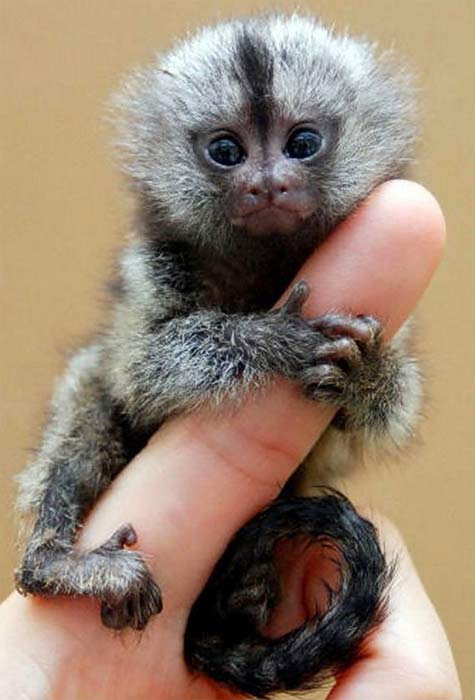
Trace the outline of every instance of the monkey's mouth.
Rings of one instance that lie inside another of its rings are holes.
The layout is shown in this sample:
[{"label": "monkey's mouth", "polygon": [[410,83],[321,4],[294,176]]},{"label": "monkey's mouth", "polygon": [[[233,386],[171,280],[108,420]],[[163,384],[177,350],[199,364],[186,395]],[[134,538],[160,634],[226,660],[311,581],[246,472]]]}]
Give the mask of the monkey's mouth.
[{"label": "monkey's mouth", "polygon": [[256,236],[263,236],[275,234],[290,234],[299,230],[304,222],[312,215],[312,211],[307,209],[292,209],[270,204],[240,216],[232,217],[231,222],[234,227],[246,233]]}]

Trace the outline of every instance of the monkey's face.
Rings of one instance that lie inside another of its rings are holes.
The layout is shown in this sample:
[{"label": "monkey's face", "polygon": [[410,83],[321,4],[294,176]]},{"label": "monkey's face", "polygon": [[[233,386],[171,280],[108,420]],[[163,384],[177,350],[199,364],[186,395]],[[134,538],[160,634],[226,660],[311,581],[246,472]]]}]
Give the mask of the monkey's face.
[{"label": "monkey's face", "polygon": [[264,128],[255,123],[236,123],[233,129],[224,128],[215,132],[200,134],[193,145],[203,168],[209,170],[209,178],[222,192],[223,215],[235,230],[235,235],[265,236],[272,235],[290,235],[301,230],[315,215],[320,197],[318,183],[334,145],[335,131],[327,121],[294,123],[281,117],[275,120],[270,118]]},{"label": "monkey's face", "polygon": [[151,232],[163,230],[222,248],[244,238],[267,239],[277,236],[322,238],[380,182],[401,173],[410,156],[414,133],[410,120],[412,105],[407,85],[401,76],[393,74],[377,61],[369,44],[334,36],[312,18],[272,16],[228,23],[205,29],[132,80],[123,94],[126,164],[147,211]]}]

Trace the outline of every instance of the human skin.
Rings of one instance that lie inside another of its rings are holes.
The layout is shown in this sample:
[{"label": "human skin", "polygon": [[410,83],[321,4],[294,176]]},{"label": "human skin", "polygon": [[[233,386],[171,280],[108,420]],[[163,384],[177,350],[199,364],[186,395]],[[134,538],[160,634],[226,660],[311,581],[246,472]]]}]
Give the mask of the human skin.
[{"label": "human skin", "polygon": [[[169,420],[114,482],[88,518],[78,544],[83,549],[103,543],[123,522],[132,522],[139,535],[139,545],[163,591],[164,609],[140,636],[129,631],[118,636],[100,625],[98,602],[89,600],[23,598],[14,592],[0,607],[0,697],[5,700],[222,700],[238,697],[205,677],[191,673],[183,661],[183,637],[190,609],[234,532],[273,499],[331,419],[333,410],[306,400],[292,384],[279,381],[232,413],[204,411]],[[375,315],[384,322],[388,339],[396,331],[421,297],[442,255],[445,228],[441,211],[432,196],[420,186],[406,181],[393,181],[381,186],[308,260],[297,277],[309,281],[312,291],[303,313],[311,317],[332,309]],[[376,519],[388,557],[398,555],[398,574],[391,591],[389,617],[369,639],[366,657],[338,679],[328,698],[335,700],[456,700],[461,697],[453,660],[441,623],[424,591],[398,533],[387,521]]]}]

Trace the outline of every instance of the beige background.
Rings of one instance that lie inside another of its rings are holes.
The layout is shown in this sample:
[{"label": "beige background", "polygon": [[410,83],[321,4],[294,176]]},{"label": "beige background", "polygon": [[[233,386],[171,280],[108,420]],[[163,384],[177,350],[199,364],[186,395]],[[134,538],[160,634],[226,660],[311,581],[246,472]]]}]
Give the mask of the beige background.
[{"label": "beige background", "polygon": [[[9,591],[14,560],[13,476],[25,462],[28,448],[34,445],[54,376],[62,366],[61,350],[79,343],[100,317],[100,288],[125,225],[125,205],[118,178],[106,146],[108,130],[101,120],[107,96],[124,72],[147,59],[154,49],[167,47],[172,36],[205,21],[221,16],[253,9],[251,2],[168,0],[67,0],[1,0],[2,103],[1,236],[1,361],[0,520],[1,535],[0,594]],[[393,45],[417,67],[425,122],[424,137],[416,177],[437,194],[446,212],[450,236],[445,261],[420,307],[431,397],[423,433],[424,443],[398,466],[363,472],[346,485],[352,495],[377,507],[395,520],[403,531],[429,591],[443,619],[452,642],[468,699],[475,684],[475,666],[472,635],[475,619],[474,489],[474,343],[475,253],[473,225],[474,109],[474,0],[400,0],[396,3],[379,0],[332,1],[304,5],[340,28],[347,25],[356,33],[366,33],[386,46]]]}]

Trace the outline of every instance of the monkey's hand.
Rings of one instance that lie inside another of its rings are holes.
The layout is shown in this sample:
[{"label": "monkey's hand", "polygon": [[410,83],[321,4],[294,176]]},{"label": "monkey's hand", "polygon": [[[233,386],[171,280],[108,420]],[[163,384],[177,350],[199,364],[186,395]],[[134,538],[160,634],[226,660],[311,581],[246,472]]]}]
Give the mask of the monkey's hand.
[{"label": "monkey's hand", "polygon": [[[340,407],[357,405],[362,401],[361,392],[370,393],[370,400],[377,400],[376,395],[381,389],[381,382],[384,378],[384,369],[382,361],[384,353],[384,346],[382,342],[382,326],[378,320],[370,316],[354,316],[338,313],[328,313],[321,316],[303,321],[308,335],[314,330],[310,351],[296,371],[295,377],[303,387],[305,394],[310,398]],[[309,285],[304,281],[300,281],[292,290],[287,300],[279,310],[279,314],[301,317],[301,313],[310,291]]]},{"label": "monkey's hand", "polygon": [[123,345],[116,341],[111,351],[113,358],[109,378],[113,395],[126,404],[129,413],[145,424],[155,425],[170,414],[188,412],[205,405],[217,406],[224,402],[239,402],[252,390],[268,385],[271,378],[282,377],[300,383],[309,397],[341,407],[357,402],[366,380],[365,366],[374,368],[375,386],[381,380],[376,370],[381,349],[379,323],[368,317],[353,318],[328,314],[309,320],[302,316],[301,309],[309,293],[309,286],[303,281],[296,285],[286,302],[280,308],[247,314],[229,314],[217,309],[198,309],[188,314],[153,324],[152,328],[138,327],[134,337],[133,352],[122,352]]},{"label": "monkey's hand", "polygon": [[[419,415],[422,396],[422,377],[417,363],[408,348],[410,326],[407,322],[391,343],[384,343],[383,326],[375,317],[364,315],[352,315],[341,313],[327,313],[306,321],[307,327],[315,332],[315,345],[307,359],[306,364],[297,371],[296,378],[309,398],[335,406],[339,409],[332,426],[360,436],[362,442],[367,441],[372,449],[392,448],[402,446],[412,434]],[[300,316],[309,292],[308,284],[301,282],[295,286],[286,302],[281,308],[282,313]]]},{"label": "monkey's hand", "polygon": [[283,375],[295,379],[302,385],[305,395],[311,399],[340,407],[352,408],[360,405],[362,400],[378,402],[378,394],[386,389],[383,381],[389,378],[390,373],[385,365],[386,348],[383,341],[383,326],[376,318],[366,315],[353,316],[342,313],[328,313],[307,320],[302,314],[304,305],[310,293],[310,287],[306,281],[302,280],[293,287],[289,296],[282,306],[270,313],[281,318],[275,329],[278,338],[271,338],[276,348],[283,344],[281,355],[284,359],[280,368],[276,364],[276,371],[281,371]]}]

